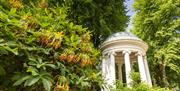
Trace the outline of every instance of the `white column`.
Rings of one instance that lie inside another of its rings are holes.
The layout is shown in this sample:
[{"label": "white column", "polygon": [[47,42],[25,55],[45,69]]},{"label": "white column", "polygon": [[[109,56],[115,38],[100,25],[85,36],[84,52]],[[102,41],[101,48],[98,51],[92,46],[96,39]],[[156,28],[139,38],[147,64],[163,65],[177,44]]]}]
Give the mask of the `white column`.
[{"label": "white column", "polygon": [[102,75],[105,79],[106,77],[106,63],[107,59],[106,61],[105,56],[103,56],[102,59],[102,65],[101,63],[102,67],[101,66],[102,70]]},{"label": "white column", "polygon": [[[105,83],[107,83],[109,85],[110,72],[109,63],[110,63],[109,60],[110,59],[109,55],[103,55],[102,62],[102,76],[104,77]],[[106,87],[105,87],[100,90],[102,91],[110,91],[110,89]]]},{"label": "white column", "polygon": [[142,82],[147,82],[146,74],[144,65],[142,53],[138,52],[138,64],[139,68],[140,76]]},{"label": "white column", "polygon": [[109,65],[108,63],[110,71],[109,82],[108,82],[111,87],[112,85],[112,89],[113,88],[117,87],[115,85],[116,79],[115,66],[115,52],[111,52],[110,55]]},{"label": "white column", "polygon": [[152,86],[152,83],[150,75],[149,69],[147,61],[147,57],[145,55],[144,57],[144,64],[146,73],[147,81],[149,86]]},{"label": "white column", "polygon": [[125,64],[125,68],[126,78],[127,87],[131,87],[131,80],[132,82],[130,75],[131,69],[130,60],[130,56],[129,58],[130,51],[123,51]]},{"label": "white column", "polygon": [[118,66],[119,74],[118,73],[119,77],[119,79],[122,83],[123,82],[122,75],[122,64],[120,62]]}]

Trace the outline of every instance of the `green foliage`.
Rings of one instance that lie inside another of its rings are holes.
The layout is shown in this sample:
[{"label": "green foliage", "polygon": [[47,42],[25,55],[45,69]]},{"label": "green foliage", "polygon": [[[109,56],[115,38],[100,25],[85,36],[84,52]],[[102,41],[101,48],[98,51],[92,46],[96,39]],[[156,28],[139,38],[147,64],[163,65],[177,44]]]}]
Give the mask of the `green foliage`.
[{"label": "green foliage", "polygon": [[127,84],[123,84],[122,81],[117,80],[116,82],[116,86],[117,86],[115,90],[112,91],[171,91],[171,90],[167,88],[163,88],[157,87],[155,86],[151,87],[145,83],[141,82],[140,81],[140,76],[139,72],[133,72],[135,71],[131,72],[131,75],[132,83],[131,87],[126,87],[125,85]]},{"label": "green foliage", "polygon": [[88,27],[88,28],[92,33],[93,37],[92,38],[93,42],[96,47],[100,45],[99,44],[111,34],[115,32],[122,31],[124,31],[127,25],[128,20],[128,16],[126,14],[124,2],[126,0],[59,0],[59,3],[62,4],[62,3],[69,7],[68,17],[70,18],[72,22],[79,25],[83,25],[83,27]]},{"label": "green foliage", "polygon": [[135,86],[141,83],[140,75],[139,72],[132,71],[130,75],[132,80],[133,80],[132,84],[131,82],[132,86]]},{"label": "green foliage", "polygon": [[123,85],[122,83],[118,81],[117,83],[117,87],[116,90],[112,90],[115,91],[172,91],[166,88],[165,90],[165,88],[155,87],[150,87],[147,85],[143,83],[140,83],[135,85],[130,88],[128,88],[124,86]]},{"label": "green foliage", "polygon": [[52,2],[43,0],[39,1],[35,1],[31,0],[30,1],[24,0],[11,0],[7,1],[3,0],[0,3],[0,84],[0,90],[4,90],[15,91],[19,90],[26,91],[40,91],[45,90],[49,91],[53,90],[60,91],[65,91],[74,90],[83,91],[87,90],[91,91],[100,89],[101,85],[103,85],[103,81],[97,67],[99,63],[100,63],[98,59],[100,54],[99,50],[95,49],[91,40],[91,32],[85,28],[72,22],[68,18],[68,7],[59,5]]},{"label": "green foliage", "polygon": [[180,75],[179,70],[180,72],[180,61],[179,63],[180,57],[180,33],[179,35],[180,27],[180,0],[135,0],[134,7],[136,14],[134,20],[134,27],[133,32],[139,36],[149,44],[148,57],[148,62],[150,62],[150,70],[151,74],[153,77],[153,83],[163,87],[167,87],[167,86],[171,87],[175,87],[176,86],[180,87],[179,81],[180,81],[179,77]]}]

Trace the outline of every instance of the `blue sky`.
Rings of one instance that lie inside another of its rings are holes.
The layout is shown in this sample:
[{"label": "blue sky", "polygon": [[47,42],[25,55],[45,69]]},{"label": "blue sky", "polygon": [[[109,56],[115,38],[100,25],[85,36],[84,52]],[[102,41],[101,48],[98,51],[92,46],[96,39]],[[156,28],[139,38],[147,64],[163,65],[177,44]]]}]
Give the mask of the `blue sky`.
[{"label": "blue sky", "polygon": [[133,7],[132,7],[134,0],[126,0],[125,4],[127,8],[128,11],[127,14],[128,15],[130,16],[130,20],[128,24],[128,26],[126,30],[129,31],[132,27],[133,26],[132,23],[132,19],[135,13],[133,10]]},{"label": "blue sky", "polygon": [[134,1],[135,0],[126,0],[125,4],[127,7],[127,11],[128,9],[127,15],[133,16],[134,14],[133,10],[132,5]]}]

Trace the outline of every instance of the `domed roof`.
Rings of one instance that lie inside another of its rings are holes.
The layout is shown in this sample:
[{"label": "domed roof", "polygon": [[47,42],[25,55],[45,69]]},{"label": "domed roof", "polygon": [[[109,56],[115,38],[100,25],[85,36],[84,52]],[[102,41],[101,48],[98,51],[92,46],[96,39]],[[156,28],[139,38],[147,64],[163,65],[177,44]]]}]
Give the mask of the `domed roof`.
[{"label": "domed roof", "polygon": [[145,56],[147,49],[148,51],[148,47],[147,43],[142,40],[130,32],[124,31],[126,32],[119,32],[115,33],[110,36],[101,44],[100,49],[102,50],[103,54],[105,54],[111,52],[111,51],[116,52],[123,52],[124,50],[128,50],[132,52],[140,52],[144,54]]},{"label": "domed roof", "polygon": [[130,32],[124,31],[126,32],[118,32],[113,34],[106,39],[105,42],[108,42],[116,40],[122,40],[126,39],[133,40],[138,40],[142,41],[142,40]]}]

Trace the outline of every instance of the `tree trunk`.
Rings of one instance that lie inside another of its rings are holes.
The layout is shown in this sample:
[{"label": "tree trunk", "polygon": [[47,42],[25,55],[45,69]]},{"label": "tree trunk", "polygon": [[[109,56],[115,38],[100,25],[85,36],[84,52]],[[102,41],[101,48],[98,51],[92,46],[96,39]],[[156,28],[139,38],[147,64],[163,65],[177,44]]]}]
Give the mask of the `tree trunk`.
[{"label": "tree trunk", "polygon": [[160,70],[162,74],[161,78],[162,80],[162,85],[161,83],[162,87],[168,87],[169,86],[166,75],[166,65],[163,60],[161,65],[160,63]]}]

